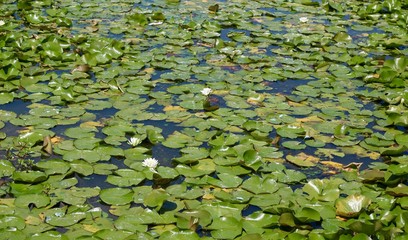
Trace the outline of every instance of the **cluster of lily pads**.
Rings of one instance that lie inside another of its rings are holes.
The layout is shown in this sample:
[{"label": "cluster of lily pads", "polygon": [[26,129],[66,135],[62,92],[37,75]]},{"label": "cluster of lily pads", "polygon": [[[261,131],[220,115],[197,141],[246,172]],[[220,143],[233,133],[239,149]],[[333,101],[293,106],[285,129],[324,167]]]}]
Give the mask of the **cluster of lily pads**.
[{"label": "cluster of lily pads", "polygon": [[319,1],[220,1],[216,2],[172,0],[130,1],[60,1],[3,0],[0,9],[0,239],[311,239],[405,239],[408,231],[408,132],[407,38],[408,6],[404,1],[392,0],[379,2],[325,0]]}]

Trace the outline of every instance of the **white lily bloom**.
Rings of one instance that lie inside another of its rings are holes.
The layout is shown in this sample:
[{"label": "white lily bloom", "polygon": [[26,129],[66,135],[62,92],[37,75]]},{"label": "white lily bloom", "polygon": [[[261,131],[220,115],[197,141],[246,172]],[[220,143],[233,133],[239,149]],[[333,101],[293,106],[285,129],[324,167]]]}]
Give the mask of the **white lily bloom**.
[{"label": "white lily bloom", "polygon": [[158,160],[157,160],[154,158],[148,158],[144,159],[144,160],[142,164],[145,167],[147,167],[151,170],[150,171],[157,173],[158,172],[154,169],[158,166]]},{"label": "white lily bloom", "polygon": [[299,20],[300,22],[305,23],[309,21],[310,20],[306,17],[300,17]]},{"label": "white lily bloom", "polygon": [[212,89],[210,88],[205,88],[201,90],[201,93],[206,96],[210,95],[212,93]]},{"label": "white lily bloom", "polygon": [[127,143],[130,145],[134,147],[138,145],[142,142],[142,140],[136,137],[131,137],[128,141]]},{"label": "white lily bloom", "polygon": [[0,20],[0,26],[6,25],[4,24],[6,23],[2,20]]}]

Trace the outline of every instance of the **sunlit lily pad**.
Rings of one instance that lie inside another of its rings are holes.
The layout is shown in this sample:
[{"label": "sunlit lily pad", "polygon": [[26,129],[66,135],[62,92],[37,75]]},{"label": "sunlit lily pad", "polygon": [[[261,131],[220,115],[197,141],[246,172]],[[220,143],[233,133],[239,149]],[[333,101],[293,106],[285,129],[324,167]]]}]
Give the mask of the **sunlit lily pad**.
[{"label": "sunlit lily pad", "polygon": [[287,161],[288,161],[298,166],[303,167],[311,167],[316,165],[316,164],[319,160],[318,158],[301,153],[295,156],[289,155],[286,156]]},{"label": "sunlit lily pad", "polygon": [[5,104],[13,101],[14,97],[11,93],[9,93],[1,92],[0,95],[0,104]]},{"label": "sunlit lily pad", "polygon": [[11,162],[6,160],[0,160],[0,177],[8,176],[12,175],[15,170],[15,168]]},{"label": "sunlit lily pad", "polygon": [[337,199],[338,198],[340,194],[340,190],[338,189],[338,185],[342,182],[326,180],[315,179],[308,182],[308,183],[304,185],[303,190],[307,193],[312,197],[322,201],[333,201]]},{"label": "sunlit lily pad", "polygon": [[46,220],[45,221],[49,224],[53,226],[57,226],[64,227],[76,224],[78,222],[86,218],[86,213],[82,212],[76,212],[65,214],[66,213],[55,212],[54,214],[46,216]]},{"label": "sunlit lily pad", "polygon": [[44,172],[38,171],[23,171],[25,172],[19,171],[15,171],[13,174],[13,179],[16,181],[20,181],[24,182],[33,183],[41,182],[45,180],[46,180],[47,176]]},{"label": "sunlit lily pad", "polygon": [[371,202],[371,200],[363,195],[351,195],[345,198],[342,198],[336,201],[336,212],[339,216],[346,217],[355,217],[359,215],[364,209],[368,207]]}]

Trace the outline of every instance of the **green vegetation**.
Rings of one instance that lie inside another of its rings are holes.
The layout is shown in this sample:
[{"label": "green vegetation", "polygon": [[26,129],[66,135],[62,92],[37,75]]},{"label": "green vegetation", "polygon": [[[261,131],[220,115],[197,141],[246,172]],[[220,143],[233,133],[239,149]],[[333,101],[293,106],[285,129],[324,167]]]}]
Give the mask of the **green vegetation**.
[{"label": "green vegetation", "polygon": [[0,0],[0,239],[262,239],[406,239],[408,230],[408,66],[408,3],[400,0],[371,1],[305,0],[282,1],[195,1],[163,0],[137,1]]}]

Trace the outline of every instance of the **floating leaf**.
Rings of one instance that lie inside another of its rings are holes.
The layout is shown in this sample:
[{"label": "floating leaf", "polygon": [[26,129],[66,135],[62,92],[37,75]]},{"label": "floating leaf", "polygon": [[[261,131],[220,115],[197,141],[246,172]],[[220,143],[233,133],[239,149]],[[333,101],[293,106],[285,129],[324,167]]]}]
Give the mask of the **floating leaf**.
[{"label": "floating leaf", "polygon": [[359,216],[361,212],[370,205],[371,201],[371,200],[363,195],[358,195],[354,194],[344,198],[338,199],[336,202],[336,214],[343,217],[349,217],[347,218]]},{"label": "floating leaf", "polygon": [[282,143],[282,147],[283,146],[290,149],[297,150],[305,149],[306,147],[306,145],[301,143],[302,142],[296,141],[286,141]]},{"label": "floating leaf", "polygon": [[245,151],[243,155],[245,166],[249,167],[255,170],[255,171],[263,164],[261,160],[262,160],[262,158],[259,153],[259,152],[250,149],[250,150]]},{"label": "floating leaf", "polygon": [[322,201],[328,201],[328,202],[336,200],[339,196],[340,195],[340,191],[337,186],[341,183],[333,180],[332,181],[325,179],[322,180],[318,179],[313,179],[308,182],[308,183],[304,185],[303,190],[307,193],[312,197]]},{"label": "floating leaf", "polygon": [[221,239],[225,238],[232,239],[241,234],[242,230],[242,223],[240,222],[236,219],[232,217],[227,217],[223,216],[223,217],[213,219],[212,225],[208,226],[209,229],[215,229],[211,231],[211,235],[215,238]]},{"label": "floating leaf", "polygon": [[5,104],[13,101],[14,100],[14,96],[10,93],[0,92],[0,104]]},{"label": "floating leaf", "polygon": [[112,205],[123,205],[132,202],[133,198],[133,194],[132,190],[128,189],[120,188],[107,188],[109,189],[105,189],[101,190],[100,195],[101,200],[106,203]]},{"label": "floating leaf", "polygon": [[45,221],[49,224],[53,226],[65,227],[73,225],[86,218],[86,213],[82,212],[74,212],[72,213],[65,214],[63,213],[57,213],[50,215],[46,216],[46,220]]},{"label": "floating leaf", "polygon": [[305,207],[295,212],[294,216],[300,221],[303,222],[315,222],[320,221],[321,217],[320,218],[320,214],[317,210],[307,207]]},{"label": "floating leaf", "polygon": [[299,154],[295,156],[289,155],[286,156],[287,161],[288,161],[298,166],[303,167],[310,167],[315,166],[319,159],[315,157],[303,153],[299,153]]},{"label": "floating leaf", "polygon": [[222,188],[233,188],[237,187],[242,183],[242,179],[239,177],[231,174],[225,173],[220,173],[222,174],[217,174],[218,178],[219,179],[211,178],[208,179],[208,183]]},{"label": "floating leaf", "polygon": [[116,171],[115,170],[115,175],[108,175],[106,181],[111,184],[115,185],[119,187],[135,186],[137,185],[145,179],[145,175],[144,173],[129,169],[120,169]]},{"label": "floating leaf", "polygon": [[12,163],[11,161],[5,160],[0,160],[0,177],[8,176],[12,175],[15,170],[15,168]]},{"label": "floating leaf", "polygon": [[156,189],[145,195],[144,200],[144,204],[149,207],[156,207],[157,210],[159,210],[162,206],[164,202],[165,201],[169,198],[169,194],[165,191],[162,189]]},{"label": "floating leaf", "polygon": [[46,206],[50,203],[50,199],[47,195],[43,194],[25,194],[27,195],[22,195],[16,198],[15,201],[15,205],[19,207],[28,207],[30,203],[31,204],[34,204],[37,208],[41,208]]},{"label": "floating leaf", "polygon": [[40,171],[15,171],[13,174],[13,178],[15,181],[19,181],[31,183],[36,183],[44,181],[47,177],[46,174]]}]

